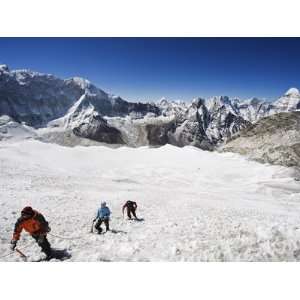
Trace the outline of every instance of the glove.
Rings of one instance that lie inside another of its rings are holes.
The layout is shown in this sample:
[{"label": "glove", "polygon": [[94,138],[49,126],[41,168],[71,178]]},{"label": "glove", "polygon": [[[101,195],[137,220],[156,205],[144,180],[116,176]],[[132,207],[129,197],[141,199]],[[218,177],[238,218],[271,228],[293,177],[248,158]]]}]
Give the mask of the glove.
[{"label": "glove", "polygon": [[13,240],[12,239],[10,247],[11,251],[14,251],[16,247],[17,243],[17,241]]},{"label": "glove", "polygon": [[43,244],[45,241],[45,235],[41,234],[40,236],[39,234],[37,241],[39,245]]}]

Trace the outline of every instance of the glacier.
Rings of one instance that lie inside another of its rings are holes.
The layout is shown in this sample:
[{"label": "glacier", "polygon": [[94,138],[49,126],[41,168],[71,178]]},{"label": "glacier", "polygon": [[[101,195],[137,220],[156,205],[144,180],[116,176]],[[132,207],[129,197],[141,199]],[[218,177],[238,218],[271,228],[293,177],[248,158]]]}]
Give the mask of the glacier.
[{"label": "glacier", "polygon": [[[52,230],[49,239],[54,248],[66,248],[72,255],[70,261],[300,261],[300,230],[299,226],[300,200],[300,185],[294,178],[294,170],[286,167],[267,165],[248,160],[238,154],[209,152],[190,146],[180,148],[170,145],[154,148],[147,147],[133,148],[125,146],[114,149],[103,146],[77,147],[65,147],[55,144],[48,144],[33,140],[12,142],[1,142],[0,147],[0,204],[2,215],[0,222],[0,257],[9,253],[9,244],[15,222],[23,206],[30,205],[43,213],[50,223]],[[97,208],[101,201],[106,201],[112,210],[111,229],[115,230],[104,235],[90,234],[90,228]],[[39,248],[28,234],[24,233],[18,245],[32,261],[38,260],[42,255]],[[144,218],[143,222],[129,221],[123,218],[121,208],[124,202],[130,199],[138,202],[137,217]],[[0,259],[2,261],[22,261],[16,253]]]}]

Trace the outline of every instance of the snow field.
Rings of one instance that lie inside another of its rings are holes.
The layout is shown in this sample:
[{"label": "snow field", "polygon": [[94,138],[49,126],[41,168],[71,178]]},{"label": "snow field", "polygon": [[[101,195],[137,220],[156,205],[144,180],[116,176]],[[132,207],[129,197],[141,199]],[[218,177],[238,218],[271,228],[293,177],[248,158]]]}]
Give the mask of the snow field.
[{"label": "snow field", "polygon": [[[59,237],[48,235],[49,240],[54,248],[67,248],[72,255],[71,261],[289,261],[300,260],[300,228],[299,224],[300,202],[300,183],[294,180],[292,169],[276,166],[265,165],[250,161],[236,154],[226,153],[207,152],[191,147],[178,148],[168,145],[158,148],[132,148],[124,147],[113,149],[103,146],[70,148],[33,141],[23,141],[11,143],[0,142],[0,256],[7,254],[14,224],[22,207],[29,205],[43,213],[49,222],[52,229],[51,233]],[[93,219],[100,202],[105,200],[112,211],[111,226],[115,233],[109,232],[103,235],[89,233]],[[38,247],[27,233],[23,233],[18,245],[33,261],[42,256]],[[130,199],[138,202],[137,216],[145,220],[141,222],[123,220],[121,208],[125,201]],[[20,257],[15,254],[0,259],[4,261],[23,261]]]}]

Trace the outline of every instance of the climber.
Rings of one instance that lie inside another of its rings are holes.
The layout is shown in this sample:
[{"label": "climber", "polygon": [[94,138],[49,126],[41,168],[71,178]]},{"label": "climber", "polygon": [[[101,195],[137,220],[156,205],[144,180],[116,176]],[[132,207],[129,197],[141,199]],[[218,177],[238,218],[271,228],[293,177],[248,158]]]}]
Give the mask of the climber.
[{"label": "climber", "polygon": [[52,259],[52,252],[50,244],[47,239],[47,234],[51,229],[48,223],[42,214],[28,206],[21,210],[21,215],[18,219],[15,225],[13,236],[11,243],[11,250],[14,251],[16,247],[17,243],[20,238],[21,233],[23,229],[29,233],[35,240],[41,248],[41,251],[46,254],[46,260]]},{"label": "climber", "polygon": [[109,218],[111,213],[109,208],[107,207],[106,202],[102,202],[101,205],[102,206],[98,209],[96,217],[93,221],[94,222],[97,220],[95,227],[99,234],[101,234],[102,231],[101,224],[104,223],[106,228],[106,232],[109,231]]},{"label": "climber", "polygon": [[136,212],[137,207],[137,203],[133,201],[128,200],[123,206],[122,211],[124,217],[124,213],[125,207],[127,211],[127,215],[130,220],[132,219],[131,217],[131,213],[135,219],[135,220],[139,220],[138,219],[135,212]]}]

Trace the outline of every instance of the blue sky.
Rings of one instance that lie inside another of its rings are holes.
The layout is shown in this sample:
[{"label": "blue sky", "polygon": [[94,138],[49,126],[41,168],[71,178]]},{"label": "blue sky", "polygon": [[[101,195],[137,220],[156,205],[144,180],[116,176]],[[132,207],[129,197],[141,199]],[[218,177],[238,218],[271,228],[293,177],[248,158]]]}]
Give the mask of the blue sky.
[{"label": "blue sky", "polygon": [[107,92],[119,95],[125,99],[133,101],[142,100],[156,100],[162,98],[189,100],[199,96],[206,97],[216,95],[238,96],[242,98],[247,98],[253,96],[272,100],[280,96],[290,87],[300,87],[300,38],[0,38],[0,63],[5,63],[12,69],[28,68],[37,71],[54,74],[59,77],[66,78],[77,76],[86,78]]}]

